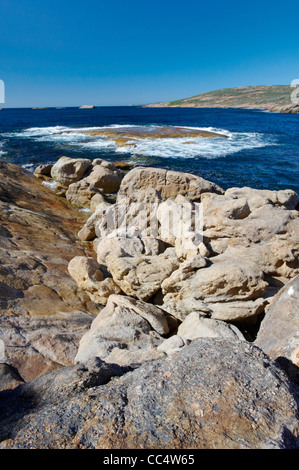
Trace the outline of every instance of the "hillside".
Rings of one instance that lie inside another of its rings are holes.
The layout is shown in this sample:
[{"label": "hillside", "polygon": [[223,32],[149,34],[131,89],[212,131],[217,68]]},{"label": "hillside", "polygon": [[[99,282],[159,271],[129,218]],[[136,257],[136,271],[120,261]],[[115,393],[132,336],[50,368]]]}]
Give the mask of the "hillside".
[{"label": "hillside", "polygon": [[207,108],[234,108],[257,109],[267,109],[272,111],[289,112],[299,112],[299,106],[294,105],[291,101],[291,93],[295,90],[287,85],[275,85],[271,86],[251,86],[232,88],[222,89],[205,93],[174,101],[147,105],[149,107],[184,107]]}]

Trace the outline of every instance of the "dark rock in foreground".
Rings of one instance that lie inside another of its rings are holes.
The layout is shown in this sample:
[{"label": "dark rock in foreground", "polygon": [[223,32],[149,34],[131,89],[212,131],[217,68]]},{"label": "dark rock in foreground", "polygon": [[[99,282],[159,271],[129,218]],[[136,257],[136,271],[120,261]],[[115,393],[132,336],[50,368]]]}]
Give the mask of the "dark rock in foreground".
[{"label": "dark rock in foreground", "polygon": [[117,366],[101,362],[92,364],[90,368],[79,365],[63,369],[20,386],[13,391],[8,391],[0,393],[1,429],[1,448],[36,448],[137,449],[171,448],[180,449],[198,448],[203,449],[298,449],[298,409],[296,402],[299,390],[295,385],[289,382],[285,373],[258,348],[244,341],[232,341],[220,339],[201,339],[193,342],[179,353],[168,358],[150,363],[130,372]]}]

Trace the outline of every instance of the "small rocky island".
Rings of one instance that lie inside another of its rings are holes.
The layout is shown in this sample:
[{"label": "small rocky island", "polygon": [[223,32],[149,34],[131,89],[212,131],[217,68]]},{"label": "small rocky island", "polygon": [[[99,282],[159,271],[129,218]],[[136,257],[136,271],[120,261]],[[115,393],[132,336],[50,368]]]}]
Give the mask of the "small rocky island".
[{"label": "small rocky island", "polygon": [[299,449],[299,307],[299,217],[298,194],[288,189],[278,191],[233,187],[226,190],[198,176],[154,167],[132,167],[97,159],[61,157],[54,165],[40,165],[33,174],[21,168],[4,162],[0,162],[0,251],[0,338],[3,347],[0,368],[0,449]]}]

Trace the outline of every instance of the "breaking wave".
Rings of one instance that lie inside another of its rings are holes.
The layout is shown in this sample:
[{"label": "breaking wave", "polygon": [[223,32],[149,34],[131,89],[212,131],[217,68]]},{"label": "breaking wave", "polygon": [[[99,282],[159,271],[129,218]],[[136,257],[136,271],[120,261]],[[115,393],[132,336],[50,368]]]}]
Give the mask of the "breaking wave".
[{"label": "breaking wave", "polygon": [[[272,136],[254,132],[232,132],[226,129],[207,127],[189,127],[185,126],[186,129],[197,131],[202,130],[217,133],[226,137],[207,138],[203,137],[189,137],[167,138],[161,137],[153,139],[151,138],[141,138],[135,137],[129,140],[126,145],[120,146],[110,137],[97,136],[86,134],[89,132],[127,128],[133,131],[135,127],[142,128],[142,126],[124,125],[119,125],[118,124],[102,127],[66,127],[62,126],[46,127],[32,127],[16,133],[6,134],[7,137],[27,138],[37,142],[47,142],[58,143],[92,151],[107,150],[111,149],[115,152],[125,154],[158,157],[186,159],[200,157],[210,159],[222,157],[247,149],[259,148],[271,145],[275,145],[275,141]],[[144,126],[144,129],[154,128],[156,130],[159,126]]]}]

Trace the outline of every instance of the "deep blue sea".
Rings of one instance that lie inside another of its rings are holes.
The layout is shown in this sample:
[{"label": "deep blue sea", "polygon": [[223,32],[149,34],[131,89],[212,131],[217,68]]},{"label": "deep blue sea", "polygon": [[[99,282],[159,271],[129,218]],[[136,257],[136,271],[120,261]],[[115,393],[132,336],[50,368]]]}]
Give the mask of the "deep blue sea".
[{"label": "deep blue sea", "polygon": [[[39,110],[27,109],[6,109],[0,112],[0,158],[23,166],[32,171],[39,163],[54,163],[60,156],[99,158],[114,161],[120,160],[146,166],[153,166],[193,173],[216,183],[225,189],[234,186],[247,186],[266,189],[292,189],[299,193],[299,115],[272,113],[266,111],[230,109],[147,108],[130,106],[131,107],[100,107],[92,109],[64,108],[51,108]],[[121,126],[179,126],[216,131],[229,138],[210,139],[202,138],[179,139],[137,140],[134,147],[129,146],[118,148],[113,141],[97,137],[87,136],[83,131],[100,129],[107,126],[113,128]]]}]

